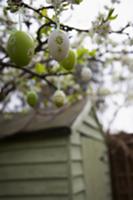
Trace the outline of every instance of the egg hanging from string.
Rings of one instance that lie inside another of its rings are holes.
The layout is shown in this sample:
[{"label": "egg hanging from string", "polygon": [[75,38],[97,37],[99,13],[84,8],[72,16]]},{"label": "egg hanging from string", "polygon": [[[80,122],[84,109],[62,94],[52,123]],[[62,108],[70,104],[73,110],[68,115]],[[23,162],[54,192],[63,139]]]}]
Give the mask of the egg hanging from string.
[{"label": "egg hanging from string", "polygon": [[68,55],[69,49],[69,39],[68,34],[64,31],[56,29],[50,34],[50,35],[48,39],[48,45],[49,51],[53,59],[58,60],[56,61],[60,61],[62,60]]},{"label": "egg hanging from string", "polygon": [[32,59],[32,58],[34,54],[35,47],[35,43],[32,37],[27,33],[19,30],[12,33],[11,34],[8,40],[7,45],[7,53],[10,58],[12,62],[21,67],[21,66],[25,66],[29,64]]}]

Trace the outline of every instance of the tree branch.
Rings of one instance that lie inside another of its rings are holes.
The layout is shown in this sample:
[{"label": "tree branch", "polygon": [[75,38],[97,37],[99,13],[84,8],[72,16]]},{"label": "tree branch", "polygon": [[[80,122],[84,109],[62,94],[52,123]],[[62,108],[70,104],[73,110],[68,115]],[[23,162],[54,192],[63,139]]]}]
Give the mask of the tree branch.
[{"label": "tree branch", "polygon": [[18,69],[22,71],[27,74],[28,74],[32,77],[36,77],[38,78],[46,81],[48,85],[49,85],[55,89],[57,89],[55,85],[54,85],[49,81],[48,81],[47,77],[58,76],[58,77],[60,76],[64,76],[68,75],[73,74],[72,72],[58,73],[46,73],[41,75],[25,67],[20,67],[14,64],[8,63],[7,63],[0,61],[0,65],[3,67]]}]

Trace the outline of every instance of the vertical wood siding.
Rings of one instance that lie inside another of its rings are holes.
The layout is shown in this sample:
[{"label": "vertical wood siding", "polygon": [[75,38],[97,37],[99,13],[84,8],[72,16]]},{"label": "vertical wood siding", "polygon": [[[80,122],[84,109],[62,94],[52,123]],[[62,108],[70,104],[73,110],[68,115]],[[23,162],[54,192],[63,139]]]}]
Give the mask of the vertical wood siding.
[{"label": "vertical wood siding", "polygon": [[88,199],[103,200],[111,200],[111,188],[109,166],[107,154],[107,150],[104,142],[100,141],[101,140],[87,139],[86,137],[82,137],[83,155],[84,163],[85,181],[86,179],[87,193]]},{"label": "vertical wood siding", "polygon": [[[80,115],[77,119],[77,121],[73,124],[72,129],[73,127],[73,133],[71,136],[71,146],[72,174],[73,196],[73,200],[93,200],[91,199],[98,200],[111,200],[111,190],[110,175],[108,158],[106,146],[104,139],[95,120],[94,119],[89,113],[89,105]],[[104,160],[103,158],[104,155]],[[105,158],[106,155],[106,160]]]}]

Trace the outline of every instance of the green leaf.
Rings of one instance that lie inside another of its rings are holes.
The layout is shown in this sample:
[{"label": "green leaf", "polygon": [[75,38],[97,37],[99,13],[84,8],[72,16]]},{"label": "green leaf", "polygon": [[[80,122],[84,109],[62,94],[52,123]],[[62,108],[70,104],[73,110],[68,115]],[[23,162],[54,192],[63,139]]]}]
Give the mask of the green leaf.
[{"label": "green leaf", "polygon": [[42,9],[41,12],[42,16],[45,16],[43,17],[47,16],[47,10],[46,9]]},{"label": "green leaf", "polygon": [[108,16],[107,14],[106,22],[108,20],[112,20],[116,19],[118,15],[113,15],[115,9],[113,8],[112,7],[109,11]]},{"label": "green leaf", "polygon": [[7,11],[7,8],[5,6],[3,9],[3,13],[6,17],[8,13]]},{"label": "green leaf", "polygon": [[96,49],[95,49],[91,51],[90,50],[88,54],[90,55],[88,56],[95,57],[96,55]]},{"label": "green leaf", "polygon": [[114,20],[119,16],[117,15],[113,15],[115,16],[110,16],[109,20]]},{"label": "green leaf", "polygon": [[39,74],[44,74],[46,71],[46,66],[40,63],[37,63],[35,66],[35,72]]},{"label": "green leaf", "polygon": [[75,0],[76,5],[77,4],[80,4],[83,0]]},{"label": "green leaf", "polygon": [[77,51],[77,55],[78,59],[82,58],[84,55],[88,55],[89,54],[89,50],[83,47],[79,48]]},{"label": "green leaf", "polygon": [[112,15],[114,11],[114,8],[111,8],[109,11],[107,18],[110,18]]}]

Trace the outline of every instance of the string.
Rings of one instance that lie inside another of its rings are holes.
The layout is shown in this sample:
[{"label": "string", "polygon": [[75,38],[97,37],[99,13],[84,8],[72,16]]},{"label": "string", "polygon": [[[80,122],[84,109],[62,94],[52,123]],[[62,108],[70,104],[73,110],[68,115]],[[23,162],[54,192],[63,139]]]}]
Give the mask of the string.
[{"label": "string", "polygon": [[19,29],[21,32],[22,28],[22,18],[20,17],[22,17],[21,13],[22,15],[21,11],[22,11],[20,8],[18,15],[19,20],[18,18],[19,24]]},{"label": "string", "polygon": [[[60,9],[60,4],[57,3],[59,2],[53,2],[56,0],[52,0],[53,5],[54,7],[55,15],[56,29],[59,30],[60,30],[60,21],[59,17]],[[61,88],[61,78],[59,75],[57,82],[57,90],[60,90]]]},{"label": "string", "polygon": [[61,77],[59,75],[57,82],[57,89],[60,90],[61,88]]},{"label": "string", "polygon": [[60,28],[60,22],[59,18],[60,8],[60,4],[56,3],[54,3],[54,0],[52,0],[54,7],[55,15],[56,29],[59,30]]}]

